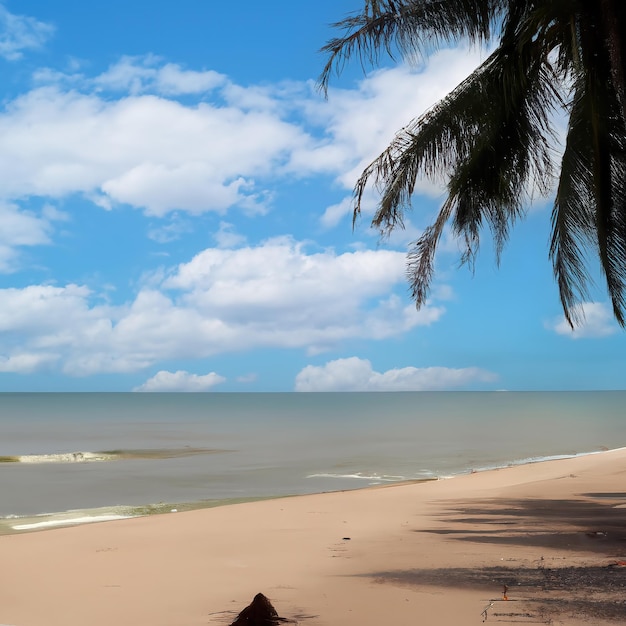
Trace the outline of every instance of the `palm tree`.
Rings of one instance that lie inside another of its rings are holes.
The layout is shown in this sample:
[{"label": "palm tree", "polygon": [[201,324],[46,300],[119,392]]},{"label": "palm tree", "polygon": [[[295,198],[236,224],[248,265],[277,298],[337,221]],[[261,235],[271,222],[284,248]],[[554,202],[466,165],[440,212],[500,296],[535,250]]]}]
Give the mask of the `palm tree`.
[{"label": "palm tree", "polygon": [[[373,181],[382,192],[372,223],[383,235],[402,225],[418,176],[446,177],[448,194],[434,222],[412,246],[408,256],[408,276],[418,309],[426,300],[433,273],[436,248],[447,222],[466,245],[462,260],[471,264],[478,250],[481,228],[485,222],[493,234],[498,258],[512,226],[523,215],[531,187],[549,195],[557,178],[549,252],[566,318],[572,327],[581,321],[580,303],[588,298],[589,273],[587,267],[588,253],[598,256],[618,323],[626,326],[626,2],[622,0],[365,0],[364,10],[333,25],[344,32],[322,48],[329,58],[320,78],[320,87],[327,93],[330,76],[354,55],[364,62],[377,63],[382,53],[420,58],[440,46],[462,41],[496,48],[478,68],[438,104],[400,130],[386,150],[365,169],[354,189],[354,219],[360,214],[364,190]],[[555,163],[553,112],[561,108],[568,117],[568,132],[559,170]]]}]

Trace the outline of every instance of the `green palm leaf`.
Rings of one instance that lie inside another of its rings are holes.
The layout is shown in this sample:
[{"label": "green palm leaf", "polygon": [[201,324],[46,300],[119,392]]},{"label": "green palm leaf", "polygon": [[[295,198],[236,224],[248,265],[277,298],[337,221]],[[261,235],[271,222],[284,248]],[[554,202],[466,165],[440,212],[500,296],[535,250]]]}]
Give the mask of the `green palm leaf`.
[{"label": "green palm leaf", "polygon": [[378,63],[381,53],[413,58],[423,56],[447,42],[491,43],[497,34],[497,46],[487,60],[444,99],[399,132],[386,150],[365,169],[355,186],[354,217],[360,215],[364,191],[373,182],[380,191],[380,203],[371,223],[384,235],[402,225],[420,176],[447,180],[447,196],[435,221],[412,246],[408,258],[408,276],[417,306],[424,305],[433,275],[436,248],[447,222],[465,243],[464,262],[472,262],[478,250],[482,230],[486,225],[492,233],[498,258],[515,222],[523,215],[532,190],[548,195],[554,175],[551,113],[560,106],[569,114],[569,127],[553,211],[550,252],[566,318],[572,325],[582,320],[577,305],[588,297],[589,255],[598,256],[618,323],[626,325],[626,3],[619,0],[365,0],[363,11],[336,24],[345,33],[324,46],[328,57],[319,84],[326,91],[331,74],[355,55],[364,63]]}]

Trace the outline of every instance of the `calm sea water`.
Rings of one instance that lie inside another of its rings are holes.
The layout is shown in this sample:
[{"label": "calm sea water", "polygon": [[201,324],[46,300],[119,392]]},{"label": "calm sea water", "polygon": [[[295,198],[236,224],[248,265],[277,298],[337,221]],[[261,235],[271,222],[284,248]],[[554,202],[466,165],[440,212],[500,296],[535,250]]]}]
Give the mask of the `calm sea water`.
[{"label": "calm sea water", "polygon": [[[626,392],[423,392],[419,393],[151,394],[96,393],[78,394],[0,394],[0,456],[47,455],[75,452],[120,451],[121,458],[98,462],[0,463],[0,518],[106,507],[193,503],[350,489],[387,482],[435,477],[561,455],[570,455],[626,446]],[[194,448],[203,452],[188,455]]]}]

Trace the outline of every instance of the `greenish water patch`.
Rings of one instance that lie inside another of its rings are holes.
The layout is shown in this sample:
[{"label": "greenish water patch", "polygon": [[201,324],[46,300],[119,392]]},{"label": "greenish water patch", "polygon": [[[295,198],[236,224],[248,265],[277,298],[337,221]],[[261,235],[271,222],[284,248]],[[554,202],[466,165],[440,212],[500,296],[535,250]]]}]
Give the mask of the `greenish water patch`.
[{"label": "greenish water patch", "polygon": [[20,461],[19,457],[15,456],[0,456],[0,463],[16,463]]},{"label": "greenish water patch", "polygon": [[285,495],[287,496],[270,496],[248,497],[203,500],[195,502],[171,503],[162,503],[138,506],[134,507],[119,507],[117,510],[121,513],[133,517],[165,514],[191,511],[252,502],[284,498],[293,496]]},{"label": "greenish water patch", "polygon": [[158,459],[179,458],[199,455],[214,454],[233,452],[233,450],[223,449],[186,447],[182,448],[146,449],[123,449],[99,451],[95,454],[105,455],[114,459]]},{"label": "greenish water patch", "polygon": [[240,504],[257,501],[277,499],[291,496],[269,496],[203,500],[196,502],[168,503],[163,502],[159,503],[135,506],[116,506],[77,510],[32,516],[13,516],[0,519],[0,536],[4,535],[46,531],[86,524],[111,521],[156,515],[182,513],[182,512]]}]

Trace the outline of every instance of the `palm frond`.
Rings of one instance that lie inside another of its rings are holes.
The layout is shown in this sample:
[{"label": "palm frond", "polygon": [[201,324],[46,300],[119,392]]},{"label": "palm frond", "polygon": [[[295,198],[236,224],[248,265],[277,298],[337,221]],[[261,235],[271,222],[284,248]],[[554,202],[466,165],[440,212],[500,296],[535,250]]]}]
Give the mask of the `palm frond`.
[{"label": "palm frond", "polygon": [[566,319],[572,325],[581,321],[578,304],[588,297],[590,278],[586,263],[590,254],[599,258],[617,322],[626,327],[626,3],[622,0],[364,0],[364,10],[334,25],[345,32],[322,49],[329,57],[318,83],[325,92],[331,73],[355,55],[364,63],[377,63],[382,53],[420,58],[445,43],[466,40],[475,43],[487,43],[497,31],[499,46],[482,65],[443,100],[399,132],[386,150],[365,169],[354,189],[354,220],[360,213],[366,187],[373,183],[382,193],[372,224],[383,236],[402,224],[419,176],[447,179],[447,196],[436,219],[409,251],[408,273],[417,306],[424,304],[433,274],[436,249],[446,223],[450,223],[455,234],[465,240],[466,248],[461,260],[471,264],[477,252],[483,227],[490,227],[498,258],[512,226],[523,213],[530,186],[545,195],[553,179],[551,111],[558,104],[569,114],[568,133],[552,215],[550,254]]},{"label": "palm frond", "polygon": [[615,318],[621,325],[625,326],[626,286],[626,124],[622,105],[613,80],[613,70],[599,24],[601,18],[597,13],[577,25],[574,45],[579,49],[579,60],[573,73],[575,81],[566,148],[562,161],[560,182],[553,210],[550,254],[566,319],[572,327],[581,322],[580,309],[576,306],[588,296],[589,273],[586,269],[586,252],[592,249],[599,258],[611,299]]},{"label": "palm frond", "polygon": [[[592,182],[596,211],[597,240],[600,260],[613,306],[614,316],[621,325],[625,325],[624,311],[626,303],[626,219],[624,199],[624,190],[626,126],[620,99],[613,81],[614,67],[610,61],[611,53],[599,28],[592,22],[580,26],[586,100],[591,129],[590,146],[593,157],[593,178]],[[602,21],[599,15],[597,21]]]},{"label": "palm frond", "polygon": [[499,48],[474,73],[438,104],[399,133],[387,149],[364,171],[355,188],[355,218],[360,212],[364,191],[371,180],[381,187],[381,201],[371,223],[384,235],[402,223],[404,212],[408,209],[418,176],[448,176],[448,196],[437,220],[414,245],[409,255],[409,272],[412,291],[418,306],[424,302],[432,274],[434,252],[443,228],[441,219],[451,220],[454,233],[466,241],[466,249],[461,261],[471,263],[477,251],[483,222],[488,224],[492,232],[498,257],[508,237],[510,228],[521,214],[530,185],[534,183],[543,194],[549,190],[553,178],[549,114],[558,97],[553,85],[552,69],[545,59],[536,60],[532,50]]},{"label": "palm frond", "polygon": [[622,0],[604,0],[600,5],[600,28],[603,51],[607,53],[607,65],[609,69],[610,80],[616,95],[622,117],[626,118],[626,70],[625,66],[626,58],[626,6]]},{"label": "palm frond", "polygon": [[552,230],[550,253],[563,309],[568,323],[573,327],[581,322],[581,311],[576,305],[588,298],[588,286],[590,279],[585,252],[591,246],[595,246],[595,223],[594,208],[595,202],[592,191],[592,155],[588,149],[591,134],[590,121],[584,86],[579,79],[572,107],[566,145],[561,164],[561,174],[552,213]]},{"label": "palm frond", "polygon": [[445,202],[434,223],[426,229],[422,235],[413,245],[408,254],[407,272],[411,293],[418,309],[425,304],[434,272],[434,264],[437,247],[446,224],[453,209],[451,202]]},{"label": "palm frond", "polygon": [[477,43],[485,42],[490,39],[492,26],[501,14],[508,3],[503,0],[484,0],[478,3],[473,0],[457,0],[453,2],[446,0],[366,0],[363,11],[334,24],[333,27],[344,31],[344,35],[330,40],[320,51],[329,57],[318,80],[321,91],[327,92],[329,80],[334,71],[339,73],[348,59],[357,56],[362,64],[377,64],[383,51],[393,59],[395,50],[404,57],[418,58],[445,42],[457,41],[465,39]]},{"label": "palm frond", "polygon": [[[468,260],[474,257],[474,248],[478,245],[481,222],[484,218],[491,228],[498,258],[509,233],[510,228],[522,213],[530,185],[535,184],[542,195],[548,192],[552,178],[551,133],[548,116],[556,98],[550,79],[550,72],[542,61],[532,61],[533,55],[529,54],[525,60],[525,51],[501,50],[495,55],[492,70],[486,77],[485,91],[490,94],[490,105],[498,113],[483,111],[484,121],[467,157],[458,163],[448,185],[448,195],[456,204],[453,226],[457,234],[462,234],[471,245],[467,245],[466,256]],[[518,63],[523,65],[523,80],[516,76],[521,72]]]}]

